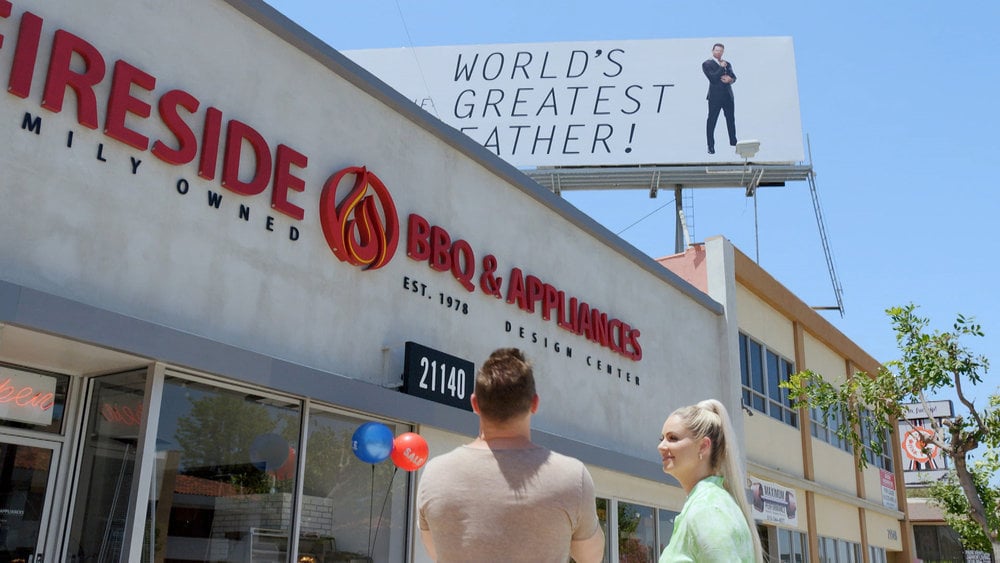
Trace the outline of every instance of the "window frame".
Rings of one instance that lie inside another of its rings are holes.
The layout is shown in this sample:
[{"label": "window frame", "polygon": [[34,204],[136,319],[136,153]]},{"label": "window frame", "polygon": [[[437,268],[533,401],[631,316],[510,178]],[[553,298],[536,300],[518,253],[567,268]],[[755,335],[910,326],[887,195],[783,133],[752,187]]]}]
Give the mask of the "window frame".
[{"label": "window frame", "polygon": [[742,398],[743,405],[795,428],[800,428],[799,414],[798,409],[794,408],[788,390],[780,387],[780,383],[788,381],[796,370],[793,362],[741,330],[738,337],[739,345]]}]

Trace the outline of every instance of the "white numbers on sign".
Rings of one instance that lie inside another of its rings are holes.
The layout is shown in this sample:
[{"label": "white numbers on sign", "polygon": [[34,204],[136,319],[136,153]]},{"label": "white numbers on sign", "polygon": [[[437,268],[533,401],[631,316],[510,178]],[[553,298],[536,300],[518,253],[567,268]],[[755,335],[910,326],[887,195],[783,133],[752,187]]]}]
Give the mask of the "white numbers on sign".
[{"label": "white numbers on sign", "polygon": [[466,373],[464,369],[454,367],[435,360],[429,360],[425,357],[420,357],[420,364],[423,370],[419,383],[420,388],[440,393],[444,395],[449,394],[452,398],[464,399],[466,394]]}]

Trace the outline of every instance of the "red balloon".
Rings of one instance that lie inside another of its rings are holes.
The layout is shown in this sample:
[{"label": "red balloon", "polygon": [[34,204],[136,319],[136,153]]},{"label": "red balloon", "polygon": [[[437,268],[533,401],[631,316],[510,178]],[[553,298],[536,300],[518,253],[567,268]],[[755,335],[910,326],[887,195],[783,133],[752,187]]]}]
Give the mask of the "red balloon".
[{"label": "red balloon", "polygon": [[406,471],[415,471],[424,465],[428,458],[428,445],[425,439],[417,433],[407,432],[396,437],[393,442],[393,447],[390,456],[395,466]]}]

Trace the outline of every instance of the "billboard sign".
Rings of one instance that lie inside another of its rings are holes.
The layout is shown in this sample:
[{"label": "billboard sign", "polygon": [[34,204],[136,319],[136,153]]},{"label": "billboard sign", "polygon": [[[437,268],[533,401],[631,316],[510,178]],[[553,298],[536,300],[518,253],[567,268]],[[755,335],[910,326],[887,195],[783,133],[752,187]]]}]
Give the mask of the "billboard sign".
[{"label": "billboard sign", "polygon": [[[517,167],[667,164],[728,164],[744,162],[730,145],[729,127],[732,123],[736,140],[755,140],[761,143],[753,162],[794,163],[804,159],[793,45],[791,37],[761,37],[753,38],[638,40],[424,47],[343,51],[346,55],[411,100]],[[714,153],[708,153],[710,112],[715,114]],[[714,57],[714,44],[724,44],[720,57]]]},{"label": "billboard sign", "polygon": [[796,491],[772,482],[754,478],[748,478],[747,497],[754,520],[760,522],[767,522],[795,527],[798,525]]},{"label": "billboard sign", "polygon": [[902,404],[904,420],[899,421],[898,426],[900,445],[903,455],[905,485],[910,486],[918,486],[941,480],[947,475],[951,465],[948,456],[933,442],[935,432],[927,413],[931,412],[939,427],[944,420],[953,416],[953,409],[951,401],[930,401],[925,403]]}]

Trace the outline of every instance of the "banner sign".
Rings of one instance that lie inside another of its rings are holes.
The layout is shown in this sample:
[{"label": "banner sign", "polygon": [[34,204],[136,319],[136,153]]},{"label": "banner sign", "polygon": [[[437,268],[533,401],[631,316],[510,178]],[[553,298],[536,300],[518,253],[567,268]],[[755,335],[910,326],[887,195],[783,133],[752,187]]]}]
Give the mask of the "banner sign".
[{"label": "banner sign", "polygon": [[[716,163],[744,163],[730,144],[729,119],[733,121],[735,139],[761,142],[754,162],[792,163],[804,160],[793,44],[790,37],[598,41],[584,42],[452,46],[344,51],[344,54],[437,117],[517,167]],[[709,155],[708,124],[713,103],[715,152]],[[712,54],[716,43],[724,44],[719,58]],[[709,85],[722,74],[731,75],[724,81]]]},{"label": "banner sign", "polygon": [[898,504],[896,488],[895,477],[893,473],[884,469],[879,469],[880,477],[882,497],[882,503],[885,508],[894,510],[898,510]]},{"label": "banner sign", "polygon": [[755,478],[748,478],[748,484],[747,495],[753,517],[756,521],[767,522],[797,527],[797,513],[796,490]]}]

